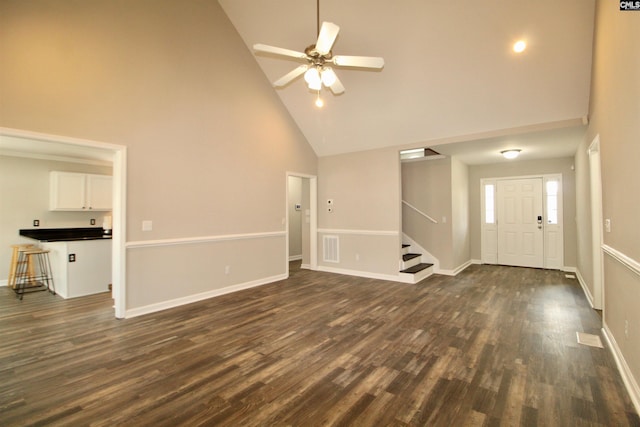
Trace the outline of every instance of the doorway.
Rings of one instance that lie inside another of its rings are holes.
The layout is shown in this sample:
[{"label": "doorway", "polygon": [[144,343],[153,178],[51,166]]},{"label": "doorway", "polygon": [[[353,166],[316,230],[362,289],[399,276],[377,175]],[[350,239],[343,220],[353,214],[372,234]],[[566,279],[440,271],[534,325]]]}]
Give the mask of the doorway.
[{"label": "doorway", "polygon": [[286,271],[288,277],[289,271],[289,262],[300,260],[302,268],[316,270],[317,266],[317,182],[316,176],[288,172],[286,186],[286,227],[287,231],[286,254]]},{"label": "doorway", "polygon": [[481,179],[481,263],[563,270],[564,266],[563,206],[562,174],[550,174],[546,175]]},{"label": "doorway", "polygon": [[115,317],[122,318],[126,317],[125,251],[126,199],[126,146],[93,141],[8,128],[0,128],[0,136],[4,136],[32,141],[36,143],[29,148],[36,153],[44,153],[51,155],[69,153],[80,153],[87,158],[104,158],[105,156],[111,160],[113,169],[113,195],[112,228],[113,232],[112,243],[112,288],[114,303]]}]

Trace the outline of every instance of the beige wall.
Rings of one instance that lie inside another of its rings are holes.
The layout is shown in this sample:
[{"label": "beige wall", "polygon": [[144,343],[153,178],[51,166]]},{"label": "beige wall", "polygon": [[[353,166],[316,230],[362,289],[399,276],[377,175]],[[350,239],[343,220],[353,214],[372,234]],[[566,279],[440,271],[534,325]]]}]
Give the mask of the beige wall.
[{"label": "beige wall", "polygon": [[505,162],[496,164],[482,165],[474,165],[469,167],[469,197],[471,258],[475,260],[481,260],[481,210],[480,183],[482,178],[494,178],[551,174],[562,174],[563,180],[563,215],[564,247],[564,267],[576,267],[576,247],[577,243],[576,230],[576,217],[575,174],[572,168],[574,164],[573,158],[557,158],[538,160]]},{"label": "beige wall", "polygon": [[470,245],[469,222],[469,183],[468,166],[454,157],[451,160],[451,200],[452,208],[451,217],[453,260],[453,268],[455,269],[470,261]]},{"label": "beige wall", "polygon": [[577,148],[574,160],[575,166],[576,190],[576,267],[579,275],[592,296],[594,295],[593,273],[592,230],[591,202],[590,185],[590,168],[588,151],[591,141],[588,141],[585,135],[585,139]]},{"label": "beige wall", "polygon": [[109,212],[71,212],[49,211],[49,171],[62,171],[111,175],[112,168],[108,166],[99,166],[68,162],[9,156],[0,155],[0,243],[0,280],[7,280],[11,253],[10,245],[20,243],[36,243],[32,240],[24,238],[19,236],[19,230],[33,228],[33,220],[38,219],[40,223],[40,228],[91,227],[90,219],[96,219],[96,226],[102,226],[102,218]]},{"label": "beige wall", "polygon": [[[399,234],[400,226],[400,167],[397,149],[384,149],[318,158],[318,229],[323,230],[332,230],[328,233],[320,232],[318,238],[318,262],[320,266],[390,275],[398,275],[400,240]],[[322,257],[322,238],[324,234],[340,234],[340,263],[324,263]],[[327,211],[327,199],[334,199],[333,213]],[[345,233],[336,233],[336,230],[348,231]]]},{"label": "beige wall", "polygon": [[[183,1],[157,0],[82,2],[67,0],[1,1],[0,7],[0,126],[120,144],[127,147],[127,242],[284,231],[287,169],[316,175],[317,158],[217,2],[198,0]],[[171,257],[154,259],[157,249],[142,247],[127,250],[127,309],[157,302],[157,295],[172,299],[245,281],[240,266],[250,269],[251,277],[272,277],[273,265],[267,267],[231,250],[235,258],[224,261],[210,257],[208,244],[200,243],[196,252],[188,243],[171,248]],[[180,280],[198,265],[209,265],[208,274],[196,277],[194,281]],[[279,241],[277,272],[286,273],[284,236]],[[153,231],[142,232],[141,221],[153,220]],[[171,262],[189,252],[189,263]],[[226,264],[231,266],[231,274],[224,274]]]},{"label": "beige wall", "polygon": [[[590,122],[584,145],[580,148],[585,150],[597,134],[600,138],[602,174],[603,216],[611,220],[611,233],[604,232],[604,244],[636,262],[640,262],[640,192],[638,188],[640,181],[640,123],[640,46],[640,12],[619,12],[618,2],[598,0],[596,4],[596,17],[590,113]],[[639,303],[640,275],[629,271],[609,255],[605,255],[604,270],[605,281],[604,294],[604,322],[611,332],[636,382],[640,379],[640,316]],[[590,248],[581,246],[579,268],[584,277],[589,268]],[[579,223],[580,241],[590,242],[590,223]],[[587,192],[589,171],[581,170],[578,174],[582,193]],[[588,168],[588,163],[580,150],[576,156],[576,164],[582,169]],[[583,212],[589,209],[588,200],[580,200],[578,209],[584,219],[591,218]],[[629,337],[624,334],[625,319],[629,325]]]},{"label": "beige wall", "polygon": [[437,259],[441,270],[454,271],[469,261],[469,215],[468,166],[457,159],[449,158],[402,162],[402,198],[406,201],[434,219],[437,223],[431,222],[411,208],[403,205],[402,216],[402,231]]}]

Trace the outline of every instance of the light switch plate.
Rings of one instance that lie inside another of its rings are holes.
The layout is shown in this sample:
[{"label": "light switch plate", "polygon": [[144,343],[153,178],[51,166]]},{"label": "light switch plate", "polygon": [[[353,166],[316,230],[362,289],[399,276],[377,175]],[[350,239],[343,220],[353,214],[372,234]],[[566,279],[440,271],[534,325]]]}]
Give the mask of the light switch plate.
[{"label": "light switch plate", "polygon": [[153,226],[151,220],[143,220],[142,223],[142,231],[152,231]]}]

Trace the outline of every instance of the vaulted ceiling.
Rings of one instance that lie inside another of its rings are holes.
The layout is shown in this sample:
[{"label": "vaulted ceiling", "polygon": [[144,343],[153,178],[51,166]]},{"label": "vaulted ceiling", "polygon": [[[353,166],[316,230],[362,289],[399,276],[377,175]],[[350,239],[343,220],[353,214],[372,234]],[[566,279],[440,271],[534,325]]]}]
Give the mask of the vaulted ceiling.
[{"label": "vaulted ceiling", "polygon": [[[380,71],[345,69],[335,70],[347,91],[337,96],[325,89],[320,92],[325,104],[321,110],[313,104],[318,94],[308,90],[302,77],[281,89],[274,89],[318,155],[323,156],[392,146],[402,148],[464,143],[467,154],[476,147],[498,147],[517,144],[548,144],[544,151],[549,157],[574,150],[581,135],[580,127],[588,113],[594,9],[594,0],[491,0],[480,2],[457,2],[449,0],[320,0],[320,21],[330,21],[340,26],[340,32],[333,49],[334,55],[382,56],[386,66]],[[256,42],[301,51],[316,41],[317,33],[316,0],[218,0],[249,50]],[[293,59],[260,54],[255,57],[269,81],[273,82],[301,63]],[[512,50],[513,44],[519,39],[527,41],[527,49],[518,55]]]}]

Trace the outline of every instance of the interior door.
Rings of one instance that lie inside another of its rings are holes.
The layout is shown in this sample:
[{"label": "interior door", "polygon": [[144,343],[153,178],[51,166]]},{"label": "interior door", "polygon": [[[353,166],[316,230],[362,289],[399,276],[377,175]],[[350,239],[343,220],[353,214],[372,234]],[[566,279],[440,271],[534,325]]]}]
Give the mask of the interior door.
[{"label": "interior door", "polygon": [[544,264],[543,239],[543,215],[542,178],[527,178],[525,179],[499,180],[497,184],[498,248],[498,264],[516,266],[543,268]]}]

